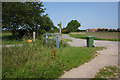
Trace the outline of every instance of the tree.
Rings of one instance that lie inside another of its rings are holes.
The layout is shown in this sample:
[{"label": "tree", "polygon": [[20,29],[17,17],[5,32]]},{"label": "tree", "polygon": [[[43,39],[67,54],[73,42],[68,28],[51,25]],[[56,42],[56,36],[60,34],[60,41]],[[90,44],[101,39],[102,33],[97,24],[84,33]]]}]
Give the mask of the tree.
[{"label": "tree", "polygon": [[51,19],[46,15],[43,15],[41,23],[42,23],[41,26],[42,26],[44,30],[48,31],[51,30],[52,27],[54,27],[54,25],[52,21],[53,20],[49,20]]},{"label": "tree", "polygon": [[76,20],[71,20],[67,25],[67,27],[62,30],[66,32],[64,33],[68,33],[76,30],[82,25]]},{"label": "tree", "polygon": [[49,17],[45,14],[43,16],[44,11],[45,13],[45,8],[43,8],[42,2],[3,2],[2,5],[3,3],[2,8],[2,14],[3,12],[2,17],[2,28],[5,28],[11,31],[14,37],[15,36],[19,33],[17,33],[18,31],[18,30],[22,29],[34,31],[40,30],[43,31],[49,31],[51,26],[53,26],[53,24]]}]

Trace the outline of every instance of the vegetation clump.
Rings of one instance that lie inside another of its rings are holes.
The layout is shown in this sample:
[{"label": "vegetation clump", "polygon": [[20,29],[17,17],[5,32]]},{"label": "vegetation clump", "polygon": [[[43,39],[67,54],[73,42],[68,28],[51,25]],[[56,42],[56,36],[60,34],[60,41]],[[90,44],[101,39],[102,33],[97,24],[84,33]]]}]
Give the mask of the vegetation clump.
[{"label": "vegetation clump", "polygon": [[120,69],[116,66],[105,66],[104,68],[100,69],[100,70],[95,77],[98,78],[118,78],[120,73]]}]

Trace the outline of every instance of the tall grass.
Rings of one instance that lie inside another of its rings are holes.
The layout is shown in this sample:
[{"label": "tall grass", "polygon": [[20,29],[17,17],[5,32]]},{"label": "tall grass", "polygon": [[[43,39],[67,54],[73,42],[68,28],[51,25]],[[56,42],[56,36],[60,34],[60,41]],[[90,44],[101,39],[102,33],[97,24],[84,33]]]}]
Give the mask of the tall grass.
[{"label": "tall grass", "polygon": [[[60,49],[57,49],[55,46],[51,45],[53,43],[45,45],[44,41],[36,40],[35,42],[31,43],[26,43],[22,46],[20,47],[14,46],[16,47],[8,47],[10,48],[4,47],[2,49],[2,69],[2,77],[5,78],[45,78],[43,79],[49,78],[54,79],[52,78],[57,78],[63,74],[65,72],[63,71],[69,70],[91,60],[98,49],[99,50],[103,48],[99,47],[92,48],[82,47],[72,47],[65,44],[62,44],[60,47]],[[55,52],[55,57],[54,54],[54,50]]]},{"label": "tall grass", "polygon": [[1,38],[2,36],[2,45],[8,45],[13,44],[11,45],[16,44],[24,44],[26,41],[27,40],[17,39],[11,35],[13,34],[9,32],[10,33],[2,33]]}]

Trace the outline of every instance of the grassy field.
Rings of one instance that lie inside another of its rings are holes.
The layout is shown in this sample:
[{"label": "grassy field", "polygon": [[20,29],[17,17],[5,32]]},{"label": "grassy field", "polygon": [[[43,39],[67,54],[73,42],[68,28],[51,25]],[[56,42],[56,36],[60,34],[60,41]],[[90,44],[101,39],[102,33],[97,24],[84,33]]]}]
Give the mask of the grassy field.
[{"label": "grassy field", "polygon": [[26,40],[19,39],[15,39],[12,35],[12,33],[2,33],[2,45],[17,44],[22,44],[26,43]]},{"label": "grassy field", "polygon": [[97,40],[102,40],[115,41],[120,41],[120,38],[118,34],[120,33],[120,32],[83,32],[81,33],[77,33],[79,34],[75,33],[68,34],[72,37],[77,38],[86,39],[87,36],[94,36],[94,39]]},{"label": "grassy field", "polygon": [[[56,47],[49,45],[53,43],[47,44],[44,44],[44,40],[42,43],[40,40],[36,40],[36,42],[32,43],[26,43],[21,47],[13,47],[5,48],[7,47],[2,47],[2,77],[5,78],[49,78],[53,79],[54,78],[58,78],[60,76],[66,71],[85,63],[86,62],[90,61],[91,59],[95,57],[96,51],[99,50],[104,49],[101,47],[88,48],[86,47],[72,47],[65,44],[63,44],[61,45],[59,50],[55,48]],[[54,50],[55,52],[55,56],[53,56],[54,54]]]}]

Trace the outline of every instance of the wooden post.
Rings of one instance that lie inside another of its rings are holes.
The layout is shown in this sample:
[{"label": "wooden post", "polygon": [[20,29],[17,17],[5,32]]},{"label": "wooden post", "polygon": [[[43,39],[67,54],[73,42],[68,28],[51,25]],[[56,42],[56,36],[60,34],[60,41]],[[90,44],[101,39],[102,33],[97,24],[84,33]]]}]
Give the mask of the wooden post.
[{"label": "wooden post", "polygon": [[61,45],[62,43],[62,34],[60,34],[61,38]]},{"label": "wooden post", "polygon": [[59,50],[59,37],[57,33],[56,38],[56,46]]},{"label": "wooden post", "polygon": [[35,32],[33,32],[33,41],[35,41]]},{"label": "wooden post", "polygon": [[61,33],[61,27],[62,23],[60,21],[60,35]]}]

